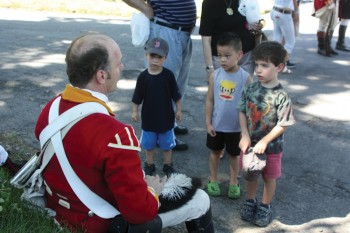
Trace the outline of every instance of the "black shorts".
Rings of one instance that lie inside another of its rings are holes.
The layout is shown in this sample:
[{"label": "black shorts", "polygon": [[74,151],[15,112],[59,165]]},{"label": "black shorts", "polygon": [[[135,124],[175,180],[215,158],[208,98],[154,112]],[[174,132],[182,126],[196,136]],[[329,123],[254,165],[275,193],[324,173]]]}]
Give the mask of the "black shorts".
[{"label": "black shorts", "polygon": [[214,137],[213,137],[208,134],[207,135],[207,139],[206,146],[210,149],[214,151],[219,151],[225,148],[227,153],[233,156],[239,156],[240,154],[239,141],[240,143],[241,133],[239,132],[230,133],[220,132],[216,132],[216,136]]}]

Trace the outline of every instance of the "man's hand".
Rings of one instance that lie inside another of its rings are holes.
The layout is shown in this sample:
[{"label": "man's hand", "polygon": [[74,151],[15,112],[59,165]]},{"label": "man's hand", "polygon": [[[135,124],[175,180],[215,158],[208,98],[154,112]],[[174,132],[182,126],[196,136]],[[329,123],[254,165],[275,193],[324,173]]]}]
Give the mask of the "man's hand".
[{"label": "man's hand", "polygon": [[167,180],[167,178],[165,175],[161,180],[159,176],[160,175],[152,176],[146,175],[145,178],[145,180],[148,186],[153,188],[158,195],[161,193]]}]

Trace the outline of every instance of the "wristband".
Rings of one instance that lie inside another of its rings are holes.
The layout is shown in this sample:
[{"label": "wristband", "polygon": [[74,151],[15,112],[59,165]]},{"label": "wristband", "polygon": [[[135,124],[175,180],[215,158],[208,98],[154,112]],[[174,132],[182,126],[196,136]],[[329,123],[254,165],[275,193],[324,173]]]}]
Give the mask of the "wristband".
[{"label": "wristband", "polygon": [[206,71],[214,70],[214,66],[212,65],[210,65],[206,67]]}]

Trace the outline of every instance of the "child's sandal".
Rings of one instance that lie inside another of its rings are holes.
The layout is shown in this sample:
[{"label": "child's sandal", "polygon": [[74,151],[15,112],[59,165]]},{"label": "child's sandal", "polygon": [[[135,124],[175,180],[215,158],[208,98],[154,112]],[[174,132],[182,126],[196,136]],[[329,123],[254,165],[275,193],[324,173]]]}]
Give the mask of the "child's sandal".
[{"label": "child's sandal", "polygon": [[220,196],[221,193],[218,183],[214,181],[209,181],[207,185],[207,190],[209,195],[214,196]]}]

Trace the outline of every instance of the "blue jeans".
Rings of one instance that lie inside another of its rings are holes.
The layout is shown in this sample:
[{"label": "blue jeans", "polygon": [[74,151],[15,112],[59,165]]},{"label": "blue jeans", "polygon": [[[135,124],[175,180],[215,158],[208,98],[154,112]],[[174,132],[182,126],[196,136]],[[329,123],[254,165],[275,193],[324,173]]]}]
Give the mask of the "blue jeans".
[{"label": "blue jeans", "polygon": [[[181,100],[183,105],[188,81],[191,63],[192,53],[192,46],[191,35],[189,32],[185,32],[173,29],[150,22],[150,34],[149,39],[159,37],[167,41],[169,46],[169,53],[165,61],[164,66],[169,69],[173,72],[179,89],[182,96]],[[164,20],[157,18],[157,20],[164,21]]]}]

